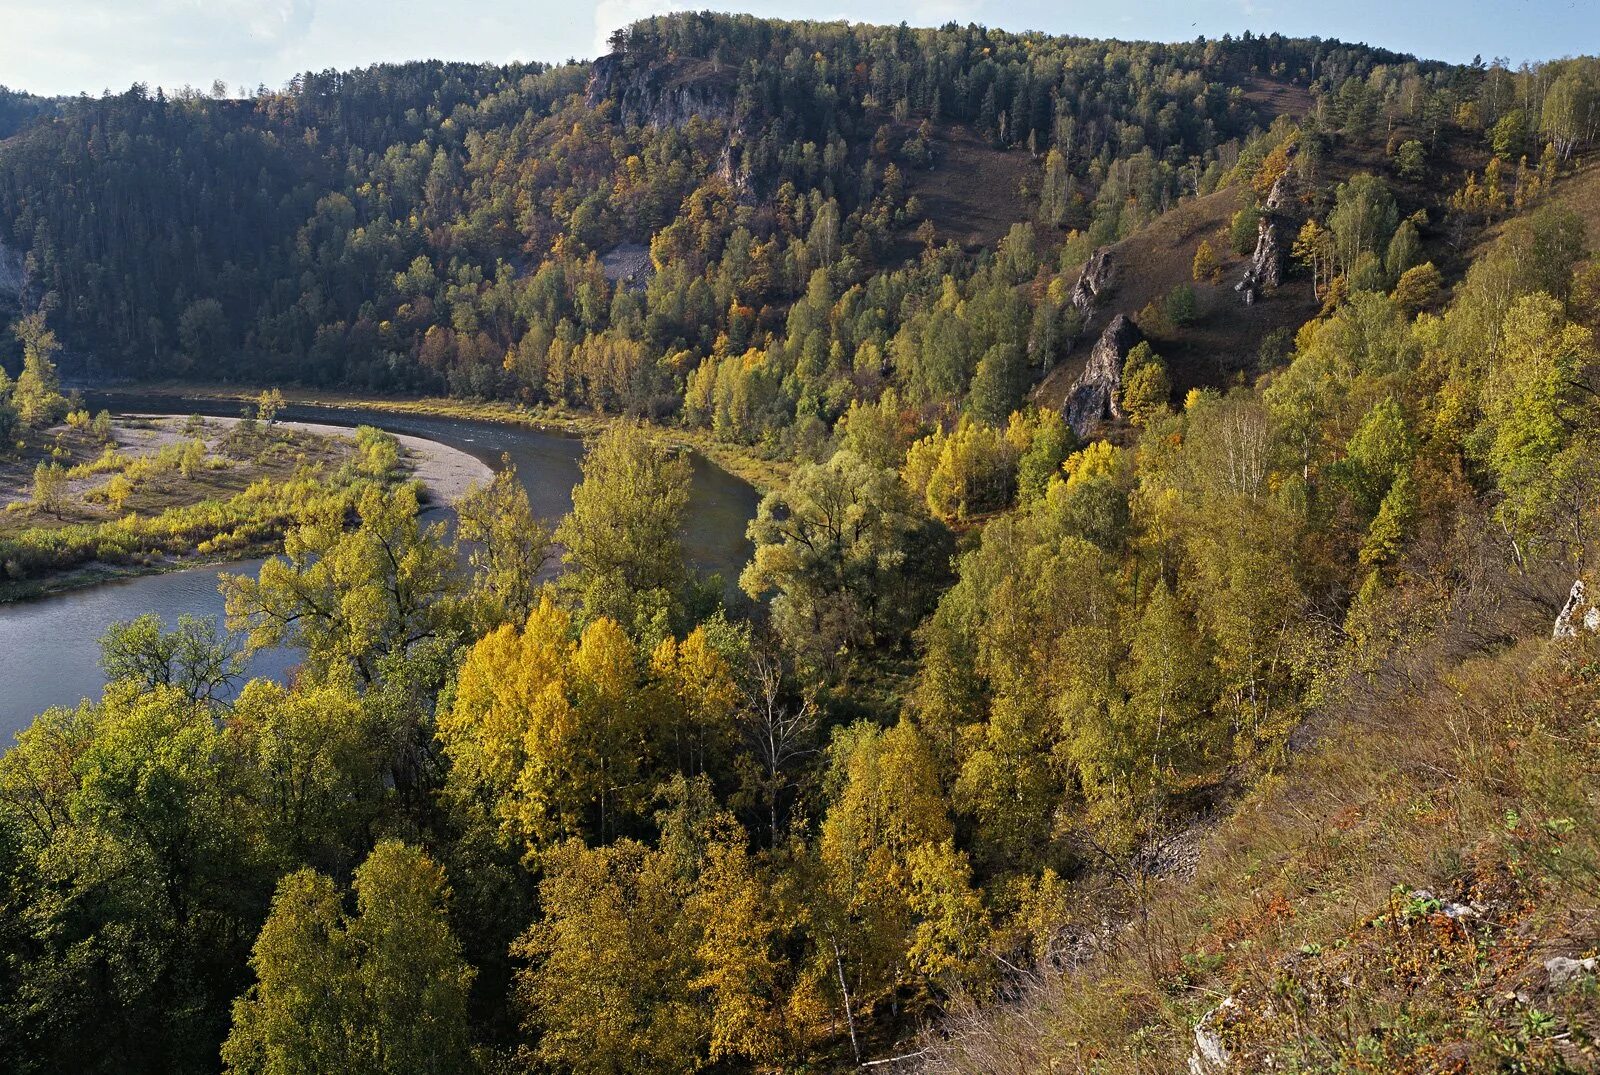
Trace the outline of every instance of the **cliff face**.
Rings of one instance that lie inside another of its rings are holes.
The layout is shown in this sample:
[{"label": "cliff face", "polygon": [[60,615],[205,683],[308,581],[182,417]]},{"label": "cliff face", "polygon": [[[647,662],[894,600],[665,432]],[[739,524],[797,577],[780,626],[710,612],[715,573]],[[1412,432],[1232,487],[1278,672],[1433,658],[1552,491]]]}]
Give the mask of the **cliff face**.
[{"label": "cliff face", "polygon": [[680,125],[697,116],[703,119],[732,121],[734,111],[733,81],[730,73],[704,61],[685,65],[639,61],[626,54],[610,54],[595,60],[585,100],[590,107],[597,107],[609,100],[617,102],[620,119],[625,123],[662,127]]},{"label": "cliff face", "polygon": [[1123,367],[1128,354],[1144,337],[1133,320],[1119,313],[1110,322],[1095,344],[1082,373],[1069,391],[1064,408],[1065,419],[1080,439],[1087,438],[1101,422],[1120,419],[1122,415],[1119,402]]}]

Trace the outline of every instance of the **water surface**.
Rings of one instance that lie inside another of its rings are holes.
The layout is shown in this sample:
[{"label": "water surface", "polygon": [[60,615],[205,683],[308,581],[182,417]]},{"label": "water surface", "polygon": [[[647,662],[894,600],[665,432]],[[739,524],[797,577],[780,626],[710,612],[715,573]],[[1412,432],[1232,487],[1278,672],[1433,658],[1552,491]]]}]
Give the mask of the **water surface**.
[{"label": "water surface", "polygon": [[[45,707],[97,697],[105,681],[99,665],[98,637],[113,623],[155,611],[170,627],[182,613],[223,617],[223,602],[216,585],[220,573],[256,572],[259,560],[219,566],[202,566],[103,583],[70,592],[0,606],[0,750]],[[511,425],[443,417],[404,415],[336,407],[288,406],[281,413],[285,419],[351,426],[363,424],[433,440],[463,450],[498,468],[503,454],[515,465],[536,515],[553,521],[571,508],[571,490],[580,479],[581,439],[566,434]],[[686,555],[696,571],[720,574],[729,588],[752,551],[744,533],[759,498],[751,487],[696,455],[684,536]],[[94,410],[237,416],[240,403],[90,393],[85,401]],[[256,654],[248,674],[284,679],[297,660],[294,651],[278,650]]]}]

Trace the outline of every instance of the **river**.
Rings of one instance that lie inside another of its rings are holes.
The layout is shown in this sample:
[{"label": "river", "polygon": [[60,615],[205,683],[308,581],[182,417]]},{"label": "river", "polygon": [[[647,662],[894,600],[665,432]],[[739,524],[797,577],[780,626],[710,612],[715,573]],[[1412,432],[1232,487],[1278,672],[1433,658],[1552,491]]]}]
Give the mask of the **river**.
[{"label": "river", "polygon": [[[51,596],[0,605],[0,751],[43,709],[97,696],[105,682],[98,663],[98,638],[112,623],[155,611],[170,625],[184,612],[221,618],[223,610],[216,580],[221,572],[255,572],[260,560],[223,565],[200,566],[108,582]],[[395,433],[427,438],[467,452],[498,468],[503,454],[515,465],[536,516],[553,521],[571,508],[571,491],[580,479],[581,439],[570,435],[508,424],[333,407],[290,405],[281,411],[284,419],[352,426],[367,423]],[[683,537],[687,559],[698,572],[720,573],[730,586],[752,551],[744,532],[759,499],[753,488],[695,455],[690,502]],[[109,408],[114,412],[237,415],[242,407],[238,402],[89,393],[86,400],[91,409]],[[252,675],[284,678],[296,660],[292,650],[257,653],[248,671]]]}]

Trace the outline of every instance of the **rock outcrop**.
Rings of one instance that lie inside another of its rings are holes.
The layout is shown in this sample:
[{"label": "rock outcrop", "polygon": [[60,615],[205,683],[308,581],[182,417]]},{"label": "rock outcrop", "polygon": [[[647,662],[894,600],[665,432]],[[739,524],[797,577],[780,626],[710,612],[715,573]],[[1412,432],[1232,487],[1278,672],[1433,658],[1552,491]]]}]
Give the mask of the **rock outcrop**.
[{"label": "rock outcrop", "polygon": [[1257,243],[1243,277],[1235,287],[1247,305],[1252,304],[1264,290],[1278,287],[1283,281],[1288,252],[1286,238],[1292,226],[1291,214],[1293,199],[1292,168],[1276,180],[1267,198],[1258,221]]},{"label": "rock outcrop", "polygon": [[1111,290],[1113,273],[1109,247],[1102,247],[1093,252],[1086,263],[1070,296],[1070,301],[1085,321],[1092,315],[1099,300]]},{"label": "rock outcrop", "polygon": [[1129,352],[1143,340],[1143,334],[1129,317],[1119,313],[1113,318],[1097,341],[1087,360],[1084,370],[1069,390],[1063,410],[1068,423],[1080,439],[1085,438],[1103,421],[1121,419],[1120,397],[1123,367]]},{"label": "rock outcrop", "polygon": [[1586,976],[1595,974],[1600,961],[1593,957],[1578,959],[1569,957],[1557,956],[1546,960],[1543,965],[1548,977],[1549,984],[1553,988],[1561,989]]},{"label": "rock outcrop", "polygon": [[682,125],[693,117],[711,120],[732,121],[734,109],[732,74],[707,63],[698,64],[692,70],[668,63],[654,64],[638,61],[627,53],[612,53],[595,60],[586,95],[588,107],[597,107],[609,100],[617,102],[619,119],[625,123],[659,127]]},{"label": "rock outcrop", "polygon": [[1198,1022],[1193,1031],[1195,1044],[1188,1059],[1188,1070],[1191,1075],[1219,1075],[1228,1070],[1231,1059],[1231,1055],[1222,1038],[1217,1025],[1237,1003],[1231,996],[1220,1004],[1206,1012]]},{"label": "rock outcrop", "polygon": [[1552,636],[1556,640],[1576,637],[1580,626],[1592,633],[1600,633],[1600,608],[1588,598],[1584,581],[1580,579],[1574,581],[1567,600],[1555,621]]}]

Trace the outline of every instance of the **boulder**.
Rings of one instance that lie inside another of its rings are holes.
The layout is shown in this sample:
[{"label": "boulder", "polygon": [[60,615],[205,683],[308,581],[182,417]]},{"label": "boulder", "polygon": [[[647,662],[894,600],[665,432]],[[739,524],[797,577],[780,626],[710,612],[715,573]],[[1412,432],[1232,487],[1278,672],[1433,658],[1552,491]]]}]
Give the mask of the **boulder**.
[{"label": "boulder", "polygon": [[1117,314],[1110,322],[1097,341],[1087,360],[1085,368],[1069,390],[1063,410],[1066,420],[1080,439],[1086,438],[1102,421],[1121,419],[1120,396],[1123,367],[1129,352],[1143,340],[1143,334],[1132,320],[1124,314]]},{"label": "boulder", "polygon": [[1597,960],[1593,957],[1580,959],[1558,956],[1545,960],[1544,967],[1547,974],[1549,983],[1552,988],[1563,988],[1583,976],[1594,974],[1597,967]]}]

